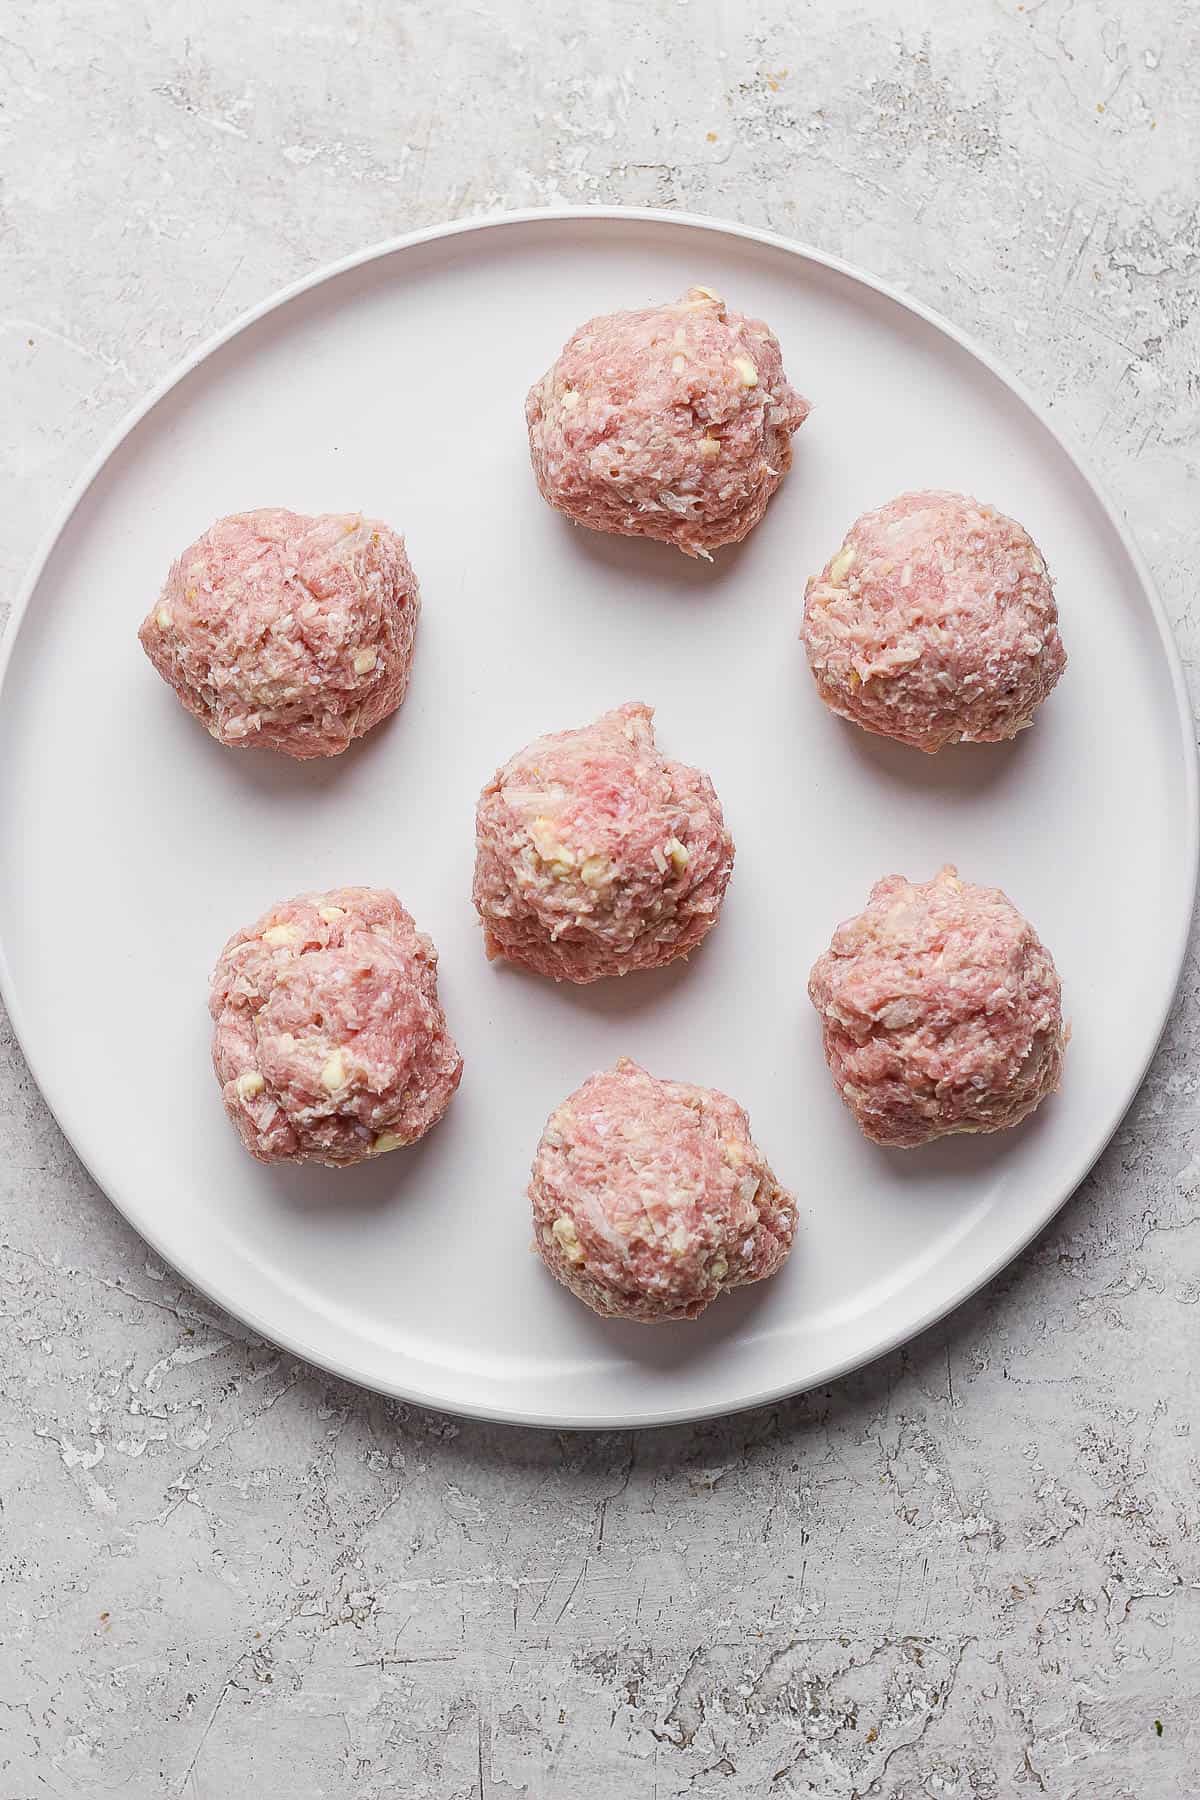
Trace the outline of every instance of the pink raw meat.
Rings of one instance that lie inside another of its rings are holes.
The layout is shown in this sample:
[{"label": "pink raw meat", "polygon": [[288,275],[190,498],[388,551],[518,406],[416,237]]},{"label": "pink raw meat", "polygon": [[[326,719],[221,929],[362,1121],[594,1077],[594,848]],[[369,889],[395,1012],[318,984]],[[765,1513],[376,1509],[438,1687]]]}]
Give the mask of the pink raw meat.
[{"label": "pink raw meat", "polygon": [[881,1144],[910,1148],[952,1133],[1000,1131],[1019,1123],[1059,1086],[1068,1033],[1062,1021],[1060,982],[1052,959],[1032,928],[1001,891],[964,883],[950,865],[929,882],[916,885],[896,874],[876,883],[865,912],[841,925],[810,975],[809,995],[822,1020],[826,1058],[839,1091],[866,1136]]},{"label": "pink raw meat", "polygon": [[784,374],[778,341],[764,323],[732,311],[709,289],[695,286],[678,303],[595,317],[574,334],[544,378],[529,393],[526,410],[533,467],[543,497],[573,521],[606,532],[661,539],[696,557],[745,537],[760,518],[791,462],[790,435],[805,421],[810,404],[793,391]]},{"label": "pink raw meat", "polygon": [[477,852],[473,896],[484,927],[488,958],[502,957],[555,979],[581,983],[659,966],[694,950],[717,922],[735,852],[711,780],[694,768],[665,759],[656,748],[650,707],[630,702],[584,728],[541,737],[511,758],[484,789],[477,808]]},{"label": "pink raw meat", "polygon": [[227,942],[214,973],[209,1004],[214,1023],[213,1062],[227,1112],[250,1152],[262,1162],[316,1162],[346,1166],[417,1141],[442,1117],[459,1083],[463,1067],[437,996],[437,952],[393,894],[385,890],[344,887],[279,903]]},{"label": "pink raw meat", "polygon": [[831,710],[873,732],[932,753],[951,743],[1004,741],[1031,724],[1037,708],[1055,686],[1066,664],[1053,588],[1043,558],[1022,525],[975,500],[945,491],[907,493],[855,521],[836,556],[807,584],[803,637],[819,693]]},{"label": "pink raw meat", "polygon": [[731,1098],[715,1090],[657,1079],[624,1057],[611,1070],[592,1076],[551,1115],[536,1152],[530,1188],[536,1247],[552,1274],[598,1314],[649,1323],[694,1318],[723,1291],[761,1280],[780,1268],[791,1248],[797,1222],[794,1197],[781,1188],[751,1136],[748,1116]]},{"label": "pink raw meat", "polygon": [[306,516],[275,507],[221,518],[178,559],[138,635],[153,665],[215,739],[228,746],[262,745],[300,759],[338,754],[397,708],[408,690],[420,593],[401,538],[384,524],[357,514]]}]

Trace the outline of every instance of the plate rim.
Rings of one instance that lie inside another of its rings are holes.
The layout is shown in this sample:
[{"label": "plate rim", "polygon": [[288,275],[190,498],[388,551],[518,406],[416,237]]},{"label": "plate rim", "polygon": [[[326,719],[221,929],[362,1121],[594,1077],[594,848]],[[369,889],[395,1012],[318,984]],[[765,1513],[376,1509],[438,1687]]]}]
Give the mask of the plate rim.
[{"label": "plate rim", "polygon": [[166,396],[234,338],[301,295],[367,264],[446,239],[513,227],[627,223],[709,232],[786,253],[857,283],[931,326],[990,372],[1045,431],[1101,507],[1127,559],[1154,621],[1175,701],[1187,815],[1180,862],[1184,883],[1170,951],[1174,975],[1145,1053],[1127,1084],[1116,1114],[1056,1185],[1034,1224],[951,1293],[910,1321],[812,1377],[774,1383],[737,1402],[578,1417],[450,1400],[409,1383],[390,1384],[306,1343],[303,1333],[266,1322],[255,1309],[226,1299],[221,1281],[213,1281],[164,1248],[152,1221],[98,1178],[66,1123],[70,1096],[51,1093],[55,1084],[42,1059],[31,1053],[1,928],[0,933],[0,991],[18,1047],[48,1110],[97,1189],[159,1257],[198,1292],[268,1342],[341,1380],[388,1397],[458,1417],[549,1430],[646,1429],[733,1415],[807,1392],[866,1366],[945,1320],[1013,1262],[1066,1204],[1111,1142],[1144,1082],[1174,1007],[1184,969],[1200,879],[1200,750],[1181,656],[1161,596],[1125,517],[1082,453],[1031,391],[967,331],[882,277],[782,233],[713,215],[672,209],[585,205],[489,211],[422,227],[369,245],[316,268],[268,295],[203,340],[126,412],[85,465],[53,517],[15,594],[0,644],[0,705],[20,630],[54,552],[95,481],[123,444]]}]

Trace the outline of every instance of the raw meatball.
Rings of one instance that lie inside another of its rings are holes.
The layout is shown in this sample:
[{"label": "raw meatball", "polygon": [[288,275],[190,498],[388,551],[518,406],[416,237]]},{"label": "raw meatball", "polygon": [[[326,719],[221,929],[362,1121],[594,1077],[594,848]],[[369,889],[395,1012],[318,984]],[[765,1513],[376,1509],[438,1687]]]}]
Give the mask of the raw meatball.
[{"label": "raw meatball", "polygon": [[896,874],[876,883],[864,913],[840,926],[810,975],[809,995],[822,1020],[825,1052],[836,1086],[867,1137],[882,1144],[909,1148],[952,1133],[997,1131],[1019,1123],[1059,1086],[1067,1035],[1062,1019],[1060,982],[1052,959],[1032,928],[1001,891],[964,883],[948,865],[930,882],[916,885]]},{"label": "raw meatball", "polygon": [[932,753],[954,742],[990,742],[1008,739],[1032,723],[1035,710],[1055,686],[1066,664],[1053,589],[1044,560],[1025,530],[1013,520],[970,498],[944,491],[907,493],[858,519],[821,575],[807,582],[803,636],[820,695],[832,710],[869,730]]},{"label": "raw meatball", "polygon": [[159,600],[138,633],[152,664],[215,739],[228,746],[262,745],[300,759],[337,754],[400,706],[408,687],[420,594],[402,539],[385,525],[357,514],[302,515],[276,508],[229,516],[215,523],[172,567]]},{"label": "raw meatball", "polygon": [[795,1198],[781,1188],[751,1136],[747,1115],[731,1098],[715,1090],[657,1079],[624,1057],[611,1070],[592,1076],[550,1116],[536,1154],[530,1187],[536,1247],[552,1273],[598,1314],[652,1323],[696,1316],[723,1291],[755,1282],[775,1273],[789,1254],[796,1226]]},{"label": "raw meatball", "polygon": [[213,976],[209,1008],[214,1020],[213,1061],[226,1109],[249,1151],[262,1162],[318,1162],[333,1166],[352,1164],[417,1141],[442,1117],[459,1083],[463,1067],[437,996],[437,952],[393,894],[385,890],[348,886],[279,903],[228,941]]},{"label": "raw meatball", "polygon": [[477,808],[477,853],[473,894],[490,960],[500,957],[556,979],[582,983],[659,966],[694,950],[717,922],[735,852],[711,780],[696,769],[666,759],[656,748],[650,707],[632,702],[604,715],[591,726],[538,738],[502,767],[483,791]]},{"label": "raw meatball", "polygon": [[745,537],[760,518],[791,462],[790,436],[807,417],[810,404],[794,392],[784,375],[778,341],[764,323],[732,311],[708,288],[694,287],[676,304],[595,317],[573,335],[546,376],[531,389],[525,406],[533,466],[543,498],[578,524],[613,533],[661,539],[696,557]]}]

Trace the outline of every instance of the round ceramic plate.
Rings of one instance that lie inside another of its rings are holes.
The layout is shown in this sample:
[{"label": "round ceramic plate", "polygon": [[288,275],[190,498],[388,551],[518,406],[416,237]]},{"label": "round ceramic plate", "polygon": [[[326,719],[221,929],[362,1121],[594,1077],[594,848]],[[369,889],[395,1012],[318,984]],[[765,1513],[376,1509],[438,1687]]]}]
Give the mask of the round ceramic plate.
[{"label": "round ceramic plate", "polygon": [[[70,508],[11,622],[0,714],[0,920],[4,993],[33,1072],[79,1155],[132,1224],[189,1279],[258,1331],[335,1372],[384,1391],[467,1413],[546,1424],[624,1426],[717,1413],[796,1391],[863,1362],[942,1316],[1017,1253],[1080,1181],[1129,1104],[1159,1035],[1180,969],[1195,884],[1197,805],[1191,723],[1169,630],[1127,533],[1035,406],[955,331],[857,272],[764,234],[675,215],[594,211],[520,216],[421,233],[349,261],[280,296],[202,352],[120,433]],[[225,936],[279,897],[344,882],[392,886],[440,948],[443,999],[467,1069],[449,1115],[421,1145],[353,1171],[262,1169],[247,1156],[225,1120],[209,1064],[208,976]],[[711,771],[738,845],[721,927],[689,964],[574,991],[486,963],[470,899],[474,799],[495,767],[534,735],[583,723],[630,698],[653,703],[664,750]],[[774,326],[793,382],[814,403],[787,480],[749,541],[704,565],[664,547],[573,529],[540,501],[528,466],[522,400],[573,328],[590,314],[675,296],[700,281]],[[1016,1132],[889,1154],[863,1141],[832,1090],[804,985],[811,962],[884,872],[924,879],[949,860],[969,879],[1006,889],[1056,955],[1074,1031],[1063,1092]],[[425,595],[413,686],[402,712],[343,757],[313,764],[219,747],[151,671],[134,634],[174,555],[220,514],[266,504],[306,511],[365,509],[403,531]],[[861,511],[918,486],[966,489],[1026,523],[1055,573],[1070,667],[1033,729],[1006,747],[962,747],[931,758],[865,736],[819,705],[797,638],[804,584]],[[799,1239],[779,1277],[722,1299],[698,1322],[654,1330],[595,1319],[531,1255],[525,1180],[546,1113],[584,1077],[624,1052],[663,1076],[725,1088],[749,1109],[756,1138],[800,1203]]]}]

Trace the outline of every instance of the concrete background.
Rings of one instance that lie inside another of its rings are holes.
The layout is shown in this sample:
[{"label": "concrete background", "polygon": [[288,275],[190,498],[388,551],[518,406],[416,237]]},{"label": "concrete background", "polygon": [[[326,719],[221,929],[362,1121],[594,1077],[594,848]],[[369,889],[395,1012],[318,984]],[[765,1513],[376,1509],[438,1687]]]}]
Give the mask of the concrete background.
[{"label": "concrete background", "polygon": [[[1200,1524],[1196,1378],[1200,1331],[1197,966],[1193,953],[1178,1008],[1145,1090],[1106,1157],[1044,1237],[979,1299],[904,1351],[831,1389],[714,1426],[569,1438],[453,1422],[353,1391],[259,1342],[160,1267],[89,1182],[46,1113],[9,1036],[0,1049],[0,1800],[101,1795],[577,1800],[839,1796],[1157,1800],[1200,1788]],[[364,243],[455,214],[557,201],[674,205],[768,224],[862,263],[950,315],[1005,358],[1085,446],[1137,529],[1190,660],[1196,655],[1200,13],[1188,0],[863,0],[612,0],[454,4],[447,0],[292,0],[280,7],[175,0],[7,0],[0,15],[0,589],[8,597],[76,473],[121,415],[203,337],[284,282]]]}]

